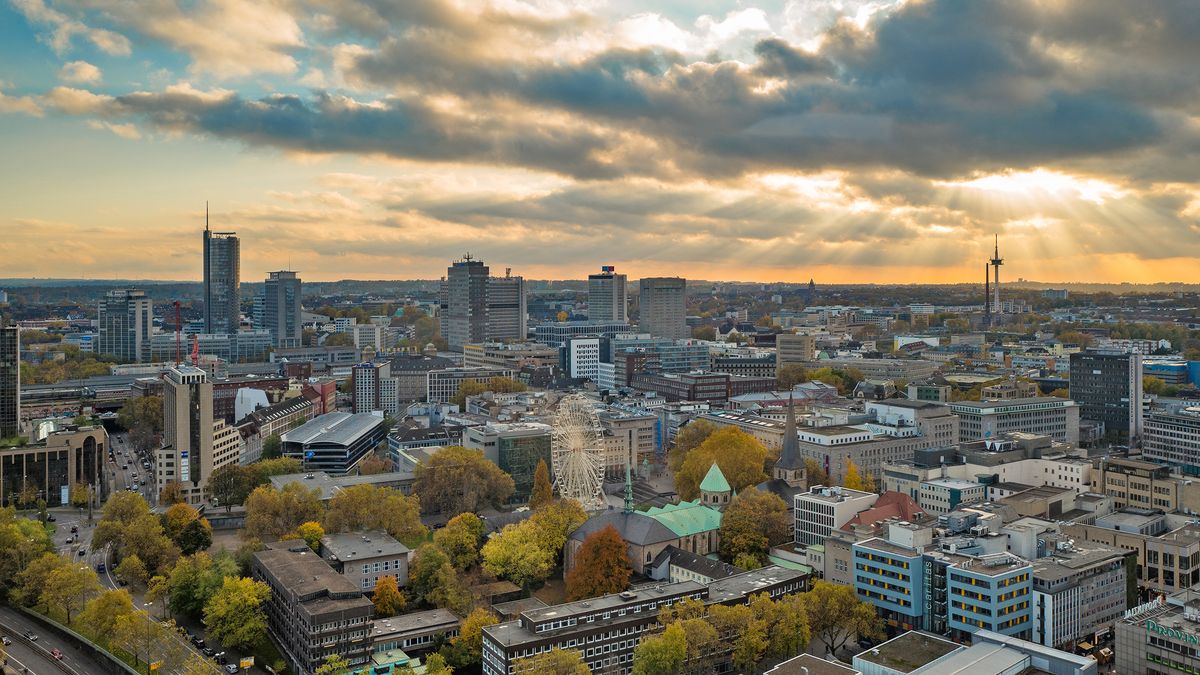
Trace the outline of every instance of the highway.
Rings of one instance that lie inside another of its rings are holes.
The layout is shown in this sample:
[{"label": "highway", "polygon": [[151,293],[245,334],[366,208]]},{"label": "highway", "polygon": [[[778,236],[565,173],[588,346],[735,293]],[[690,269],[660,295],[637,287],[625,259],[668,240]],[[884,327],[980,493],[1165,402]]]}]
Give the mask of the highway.
[{"label": "highway", "polygon": [[[58,638],[55,634],[42,628],[38,623],[13,608],[0,605],[0,632],[11,639],[12,644],[7,646],[11,666],[27,669],[36,675],[63,673],[70,675],[87,675],[106,671],[103,665],[73,645],[70,641]],[[49,655],[52,648],[62,651],[63,658],[57,661]],[[39,638],[32,643],[24,637],[25,631],[30,631]]]}]

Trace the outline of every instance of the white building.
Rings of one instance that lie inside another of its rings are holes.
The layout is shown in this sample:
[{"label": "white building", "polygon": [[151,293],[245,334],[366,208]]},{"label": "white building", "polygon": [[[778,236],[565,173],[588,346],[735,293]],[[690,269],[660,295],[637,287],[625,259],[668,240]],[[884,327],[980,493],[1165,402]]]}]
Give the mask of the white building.
[{"label": "white building", "polygon": [[1074,401],[1055,397],[1033,397],[1006,400],[972,401],[953,402],[949,404],[952,411],[959,416],[960,424],[960,437],[963,442],[1001,437],[1008,432],[1024,432],[1048,436],[1057,441],[1074,444],[1079,442],[1080,408]]},{"label": "white building", "polygon": [[921,482],[919,490],[918,503],[924,511],[932,515],[938,515],[952,511],[959,507],[985,501],[987,492],[987,486],[972,481],[953,478],[940,478]]},{"label": "white building", "polygon": [[486,384],[493,378],[498,377],[513,378],[513,373],[512,369],[489,368],[449,368],[438,370],[433,370],[426,373],[427,391],[427,400],[432,403],[442,403],[449,402],[458,392],[463,382],[468,380]]},{"label": "white building", "polygon": [[598,337],[579,337],[570,339],[563,345],[565,360],[570,378],[583,378],[596,381],[601,358],[602,339]]},{"label": "white building", "polygon": [[795,495],[795,542],[805,546],[823,544],[832,531],[841,527],[859,513],[873,506],[878,498],[878,494],[840,487],[815,486],[808,492]]}]

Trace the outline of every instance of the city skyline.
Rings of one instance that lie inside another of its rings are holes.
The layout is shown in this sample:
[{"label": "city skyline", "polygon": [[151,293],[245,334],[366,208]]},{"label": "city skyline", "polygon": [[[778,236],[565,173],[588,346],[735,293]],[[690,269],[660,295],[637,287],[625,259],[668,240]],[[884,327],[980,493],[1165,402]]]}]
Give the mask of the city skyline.
[{"label": "city skyline", "polygon": [[509,267],[527,279],[584,279],[605,263],[630,276],[824,283],[974,283],[999,234],[1006,278],[1047,282],[1186,282],[1200,260],[1200,182],[1193,14],[1184,6],[1112,3],[794,2],[559,2],[475,4],[339,2],[267,4],[233,0],[180,8],[170,2],[137,11],[122,3],[13,0],[0,4],[0,141],[12,150],[0,158],[0,251],[9,277],[200,280],[197,235],[204,227],[204,200],[212,200],[211,226],[242,238],[242,279],[259,280],[275,269],[303,270],[306,282],[351,279],[437,279],[467,245],[496,269]]}]

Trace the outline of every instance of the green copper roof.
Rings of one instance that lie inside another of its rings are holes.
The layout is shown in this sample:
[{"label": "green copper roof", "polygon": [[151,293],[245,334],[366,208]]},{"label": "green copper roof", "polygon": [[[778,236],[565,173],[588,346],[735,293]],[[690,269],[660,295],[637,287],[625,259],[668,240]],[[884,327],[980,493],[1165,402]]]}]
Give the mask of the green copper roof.
[{"label": "green copper roof", "polygon": [[768,555],[768,559],[770,563],[788,569],[807,573],[811,574],[814,569],[810,566],[775,556]]},{"label": "green copper roof", "polygon": [[700,490],[708,492],[731,492],[731,487],[715,461],[700,484]]},{"label": "green copper roof", "polygon": [[669,504],[663,507],[652,507],[643,513],[669,529],[678,536],[683,537],[708,532],[720,528],[722,515],[719,510],[703,504],[698,501]]}]

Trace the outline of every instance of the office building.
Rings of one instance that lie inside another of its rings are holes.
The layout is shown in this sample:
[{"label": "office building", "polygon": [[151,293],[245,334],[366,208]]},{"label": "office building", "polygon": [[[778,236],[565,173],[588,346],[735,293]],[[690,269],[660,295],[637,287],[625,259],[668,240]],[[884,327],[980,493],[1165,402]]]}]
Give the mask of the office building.
[{"label": "office building", "polygon": [[1070,355],[1070,396],[1079,405],[1081,419],[1104,423],[1105,431],[1131,443],[1141,438],[1143,421],[1142,400],[1142,355],[1135,353],[1114,353],[1088,350]]},{"label": "office building", "polygon": [[10,438],[18,436],[20,432],[21,389],[20,376],[20,330],[16,325],[0,326],[0,438]]},{"label": "office building", "polygon": [[1092,473],[1092,490],[1114,498],[1114,506],[1118,509],[1130,507],[1168,511],[1200,512],[1200,496],[1189,480],[1171,474],[1171,469],[1168,465],[1134,459],[1107,457],[1100,460],[1098,468]]},{"label": "office building", "polygon": [[1114,645],[1116,673],[1139,673],[1149,675],[1170,675],[1200,672],[1200,602],[1192,590],[1154,599],[1129,610],[1114,626]]},{"label": "office building", "polygon": [[486,313],[485,338],[491,341],[518,341],[527,339],[527,303],[524,279],[519,276],[512,276],[507,269],[505,277],[489,277],[486,286]]},{"label": "office building", "polygon": [[569,377],[575,379],[586,379],[594,381],[598,379],[599,365],[607,349],[608,339],[597,337],[574,337],[568,339],[561,349],[561,366],[564,373]]},{"label": "office building", "polygon": [[302,342],[301,297],[301,281],[294,271],[277,271],[269,273],[264,285],[262,316],[262,324],[254,324],[255,328],[264,328],[269,331],[275,347],[282,348],[300,347]]},{"label": "office building", "polygon": [[[1043,646],[1030,641],[1008,636],[984,629],[980,629],[971,634],[970,647],[923,631],[909,631],[853,656],[851,672],[863,675],[1016,675],[1020,674],[1097,675],[1099,665],[1095,659]],[[809,675],[841,675],[838,670],[821,670],[818,663]],[[801,675],[804,671],[798,669],[779,673],[768,671],[772,675]]]},{"label": "office building", "polygon": [[241,436],[234,427],[228,426],[223,418],[214,415],[213,384],[203,369],[185,365],[173,368],[165,374],[163,390],[163,446],[156,452],[157,460],[155,465],[158,492],[171,483],[179,483],[187,503],[200,504],[207,499],[207,483],[213,472],[224,465],[239,462]]},{"label": "office building", "polygon": [[487,384],[492,378],[501,377],[512,378],[514,373],[511,369],[501,368],[444,368],[437,370],[430,370],[425,373],[427,398],[429,403],[447,403],[456,396],[463,382],[468,380],[483,384]]},{"label": "office building", "polygon": [[393,576],[400,587],[407,585],[410,549],[382,530],[370,531],[329,534],[321,537],[319,552],[332,569],[347,578],[365,594],[372,593],[380,577]]},{"label": "office building", "polygon": [[292,671],[300,675],[311,675],[333,655],[343,657],[352,669],[365,667],[370,661],[372,649],[371,635],[373,606],[359,585],[334,570],[302,540],[295,539],[267,544],[267,548],[254,554],[251,568],[253,578],[266,584],[271,592],[265,607],[269,631]]},{"label": "office building", "polygon": [[1192,406],[1176,411],[1153,411],[1145,417],[1142,455],[1146,460],[1164,463],[1180,473],[1190,476],[1200,475],[1200,406]]},{"label": "office building", "polygon": [[111,290],[98,302],[97,321],[98,327],[94,351],[100,354],[113,356],[122,362],[139,363],[151,361],[151,336],[153,332],[152,302],[143,291],[134,289]]},{"label": "office building", "polygon": [[352,412],[357,414],[375,411],[383,411],[394,416],[399,412],[399,402],[397,394],[397,381],[391,377],[391,362],[366,362],[355,365],[351,370]]},{"label": "office building", "polygon": [[567,340],[573,337],[581,337],[596,336],[610,338],[619,334],[630,334],[630,325],[626,322],[614,322],[576,321],[574,322],[561,322],[543,323],[534,327],[534,334],[537,342],[553,347],[559,347]]},{"label": "office building", "polygon": [[332,412],[315,418],[296,428],[281,435],[281,451],[283,456],[301,460],[306,470],[318,470],[337,475],[344,475],[350,472],[369,454],[387,438],[383,417],[368,413],[358,413]]},{"label": "office building", "polygon": [[1077,445],[1079,438],[1080,407],[1073,401],[1054,397],[1035,397],[1014,399],[952,402],[948,406],[960,418],[960,440],[966,442],[1000,437],[1011,432],[1022,432],[1047,436],[1057,441]]},{"label": "office building", "polygon": [[210,334],[236,334],[240,325],[240,241],[235,232],[214,232],[208,228],[206,215],[206,227],[203,237],[203,254],[204,332]]},{"label": "office building", "polygon": [[99,506],[107,496],[107,483],[104,479],[104,463],[109,438],[102,425],[52,432],[41,440],[23,445],[3,443],[8,436],[0,438],[0,505],[32,508],[34,504],[21,502],[21,495],[28,494],[45,499],[48,507],[66,506],[70,505],[70,490],[74,485],[85,483],[92,487]]},{"label": "office building", "polygon": [[[1095,640],[1096,632],[1104,631],[1123,615],[1128,607],[1128,589],[1137,583],[1132,574],[1136,557],[1133,552],[1101,544],[1063,540],[1053,544],[1049,556],[1033,560],[1033,634],[1030,640],[1046,646],[1069,648],[1080,642]],[[1126,557],[1134,564],[1127,566]]]},{"label": "office building", "polygon": [[628,321],[627,306],[627,277],[623,274],[617,274],[613,266],[603,266],[600,273],[588,275],[588,318],[590,322],[617,322],[624,323]]},{"label": "office building", "polygon": [[934,478],[920,483],[918,497],[918,503],[923,510],[932,515],[938,515],[956,510],[961,506],[982,502],[987,499],[987,486],[977,482],[956,478]]},{"label": "office building", "polygon": [[459,351],[467,344],[485,342],[487,334],[488,308],[487,304],[489,269],[482,261],[474,259],[469,254],[461,260],[453,262],[448,269],[442,292],[440,320],[442,333],[452,350]]},{"label": "office building", "polygon": [[815,336],[790,333],[782,333],[776,336],[776,366],[781,367],[787,365],[804,365],[816,359]]},{"label": "office building", "polygon": [[640,280],[639,297],[639,331],[658,337],[672,339],[685,339],[691,337],[686,322],[686,279],[674,277],[661,278],[644,278]]},{"label": "office building", "polygon": [[764,594],[773,599],[804,591],[808,584],[807,573],[771,566],[730,576],[705,584],[690,580],[664,584],[548,607],[523,610],[517,619],[483,627],[482,672],[486,675],[506,675],[531,672],[512,668],[517,660],[557,648],[577,651],[592,672],[626,675],[632,671],[633,651],[642,638],[660,629],[658,618],[660,610],[688,598],[702,601],[706,605],[738,605],[747,603],[753,595]]},{"label": "office building", "polygon": [[546,424],[533,422],[494,423],[463,429],[463,446],[482,451],[485,457],[514,478],[515,490],[511,500],[518,502],[527,501],[532,490],[535,470],[539,460],[544,460],[548,468],[552,468],[551,449],[552,427]]},{"label": "office building", "polygon": [[795,495],[794,518],[795,543],[805,546],[822,544],[833,530],[840,528],[859,513],[871,507],[879,499],[879,494],[839,487],[814,486],[808,491]]},{"label": "office building", "polygon": [[464,345],[462,365],[468,368],[499,368],[517,371],[527,366],[536,368],[561,365],[559,348],[534,342],[514,342],[510,343],[494,342]]}]

